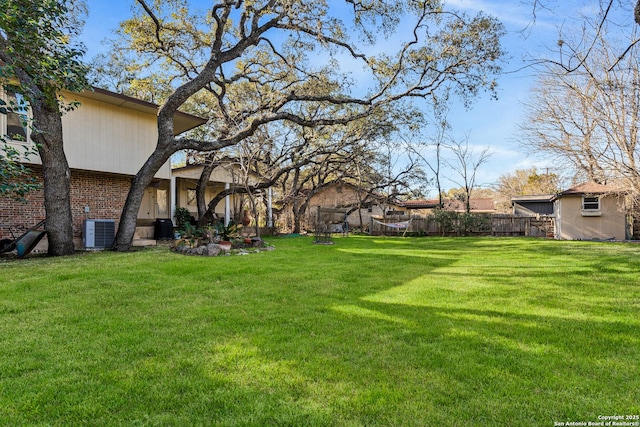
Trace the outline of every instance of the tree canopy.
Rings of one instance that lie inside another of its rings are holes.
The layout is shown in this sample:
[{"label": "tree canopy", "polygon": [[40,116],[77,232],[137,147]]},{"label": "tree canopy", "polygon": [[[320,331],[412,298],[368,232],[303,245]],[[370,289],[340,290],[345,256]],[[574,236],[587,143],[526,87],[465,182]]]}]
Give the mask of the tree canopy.
[{"label": "tree canopy", "polygon": [[72,42],[81,29],[80,18],[85,3],[78,0],[73,1],[45,0],[38,1],[24,0],[0,0],[0,61],[0,75],[5,86],[13,86],[31,103],[41,100],[50,106],[66,108],[66,104],[61,104],[60,94],[62,90],[78,91],[84,89],[87,84],[85,77],[88,68],[82,62],[84,48],[81,44]]},{"label": "tree canopy", "polygon": [[[262,126],[279,121],[287,121],[305,127],[340,125],[368,116],[383,106],[413,98],[434,98],[454,92],[467,102],[481,90],[495,89],[494,75],[500,70],[502,26],[496,19],[481,14],[472,16],[445,9],[440,1],[403,1],[381,0],[366,3],[353,1],[313,2],[299,0],[217,1],[206,11],[190,9],[188,3],[176,0],[160,2],[137,1],[139,8],[135,15],[121,25],[122,47],[132,53],[142,69],[160,70],[170,77],[173,90],[161,103],[158,115],[158,147],[134,179],[116,238],[116,249],[128,250],[135,228],[135,219],[144,189],[155,172],[176,151],[186,149],[213,151],[237,144],[251,136]],[[203,137],[174,136],[172,118],[177,110],[195,101],[209,120],[208,134]]]}]

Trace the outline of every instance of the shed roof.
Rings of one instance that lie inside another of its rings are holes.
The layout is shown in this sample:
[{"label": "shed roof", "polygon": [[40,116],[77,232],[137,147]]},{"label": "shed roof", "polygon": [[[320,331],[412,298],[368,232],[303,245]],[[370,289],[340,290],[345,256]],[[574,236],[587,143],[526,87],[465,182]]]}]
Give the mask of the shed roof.
[{"label": "shed roof", "polygon": [[547,194],[543,195],[529,195],[513,196],[511,199],[512,202],[551,202],[555,196],[554,194]]},{"label": "shed roof", "polygon": [[562,192],[555,196],[553,200],[566,196],[574,196],[588,194],[598,194],[617,193],[621,193],[625,191],[619,186],[601,184],[594,182],[586,182],[570,188]]}]

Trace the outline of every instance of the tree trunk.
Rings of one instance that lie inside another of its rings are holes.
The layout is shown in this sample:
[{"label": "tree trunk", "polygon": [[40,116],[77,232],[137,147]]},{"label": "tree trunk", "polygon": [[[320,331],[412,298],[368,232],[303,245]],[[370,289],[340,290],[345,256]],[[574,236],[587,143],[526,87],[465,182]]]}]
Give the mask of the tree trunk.
[{"label": "tree trunk", "polygon": [[206,189],[213,171],[218,165],[218,163],[214,161],[215,154],[211,153],[206,159],[200,177],[196,186],[196,195],[199,225],[202,226],[206,224],[206,219],[208,207],[206,203]]},{"label": "tree trunk", "polygon": [[300,210],[301,210],[300,204],[297,194],[294,198],[292,207],[293,219],[293,233],[298,235],[301,231],[301,214]]},{"label": "tree trunk", "polygon": [[299,191],[300,169],[296,168],[294,175],[292,185],[291,184],[293,198],[292,199],[292,207],[291,207],[293,215],[293,228],[292,232],[295,234],[299,234],[301,230],[300,219],[299,214],[300,216],[299,207],[300,203],[299,196]]},{"label": "tree trunk", "polygon": [[167,149],[162,150],[157,148],[148,159],[133,179],[127,197],[120,219],[117,233],[115,239],[113,249],[120,252],[130,251],[137,224],[137,217],[144,194],[156,173],[169,158],[172,154],[171,150]]},{"label": "tree trunk", "polygon": [[[365,204],[365,200],[366,200],[368,195],[366,195],[363,199],[361,190],[362,188],[362,183],[360,180],[358,188],[357,187],[356,192],[358,200],[358,206],[357,206],[359,221],[359,226],[361,231],[365,230],[364,229],[364,224],[363,219],[362,210]],[[346,221],[351,212],[350,211],[345,219],[345,221]]]},{"label": "tree trunk", "polygon": [[255,198],[251,191],[248,191],[248,195],[251,203],[254,217],[255,225],[255,236],[260,239],[259,220],[259,216],[257,206],[257,202],[256,204]]},{"label": "tree trunk", "polygon": [[53,256],[72,255],[74,251],[72,217],[70,198],[70,169],[64,152],[62,123],[61,116],[58,110],[33,102],[32,107],[35,129],[40,130],[32,132],[32,139],[37,145],[38,151],[42,162],[44,187],[44,201],[47,220],[45,227],[48,235],[48,255]]}]

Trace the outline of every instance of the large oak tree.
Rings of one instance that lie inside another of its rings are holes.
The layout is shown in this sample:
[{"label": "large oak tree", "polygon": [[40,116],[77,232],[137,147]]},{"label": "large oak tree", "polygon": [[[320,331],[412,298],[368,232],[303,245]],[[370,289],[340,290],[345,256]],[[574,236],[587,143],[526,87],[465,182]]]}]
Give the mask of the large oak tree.
[{"label": "large oak tree", "polygon": [[[129,250],[135,230],[137,213],[146,187],[158,169],[178,150],[214,151],[236,144],[252,135],[263,125],[278,121],[287,121],[307,127],[343,124],[367,116],[380,107],[407,98],[430,98],[445,90],[455,91],[467,100],[484,88],[491,90],[496,85],[493,76],[499,71],[501,24],[486,15],[469,16],[445,9],[441,0],[403,1],[381,0],[363,2],[350,0],[328,2],[295,0],[215,1],[207,11],[190,11],[184,1],[156,1],[136,0],[140,7],[136,16],[121,25],[126,48],[135,51],[136,58],[151,66],[162,67],[173,75],[174,91],[161,103],[158,114],[158,141],[156,149],[134,177],[121,218],[115,244],[115,250]],[[174,137],[172,115],[196,95],[204,92],[210,97],[208,117],[211,131],[206,138]],[[311,103],[320,107],[312,109],[302,107]],[[314,110],[313,117],[305,113]]]},{"label": "large oak tree", "polygon": [[78,91],[86,87],[85,68],[80,61],[83,54],[81,46],[69,43],[80,27],[73,10],[68,7],[78,6],[81,2],[53,0],[0,0],[0,75],[3,79],[3,87],[24,96],[30,107],[33,116],[31,138],[36,144],[43,167],[44,194],[47,222],[45,226],[49,242],[48,255],[71,255],[74,251],[70,197],[70,169],[63,149],[62,114],[72,106],[59,96],[62,90]]}]

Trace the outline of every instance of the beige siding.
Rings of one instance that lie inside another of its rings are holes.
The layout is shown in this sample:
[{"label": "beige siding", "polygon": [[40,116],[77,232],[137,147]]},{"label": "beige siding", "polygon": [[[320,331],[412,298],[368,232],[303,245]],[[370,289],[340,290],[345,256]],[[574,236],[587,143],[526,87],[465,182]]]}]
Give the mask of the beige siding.
[{"label": "beige siding", "polygon": [[[78,100],[81,104],[77,109],[67,113],[62,118],[65,153],[71,169],[130,175],[135,175],[154,150],[157,142],[157,128],[155,115],[87,98],[74,94],[72,99]],[[158,178],[169,179],[171,175],[170,161],[167,161],[155,176]],[[27,161],[34,164],[41,164],[39,156],[30,156]],[[0,121],[0,127],[4,126],[4,122]]]},{"label": "beige siding", "polygon": [[582,196],[566,196],[556,200],[556,220],[557,224],[556,228],[557,238],[573,240],[580,239],[605,239],[614,238],[618,240],[622,240],[626,238],[626,216],[623,199],[621,197],[609,196],[602,196],[600,203],[601,216],[584,216],[582,212]]},{"label": "beige siding", "polygon": [[[384,217],[384,211],[383,207],[379,206],[372,206],[371,213],[365,208],[361,209],[362,223],[362,227],[367,227],[370,223],[372,216],[379,218]],[[352,228],[361,226],[360,221],[360,214],[356,211],[355,211],[348,216],[347,220]]]},{"label": "beige siding", "polygon": [[[63,126],[66,154],[71,168],[115,173],[119,174],[134,175],[153,151],[157,142],[156,119],[154,115],[101,102],[81,97],[75,97],[82,103],[78,109],[63,116]],[[170,165],[168,161],[155,176],[159,178],[170,179]]]}]

